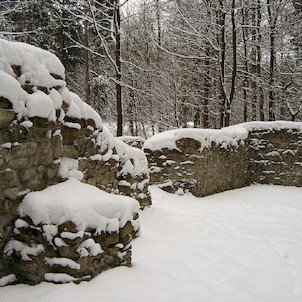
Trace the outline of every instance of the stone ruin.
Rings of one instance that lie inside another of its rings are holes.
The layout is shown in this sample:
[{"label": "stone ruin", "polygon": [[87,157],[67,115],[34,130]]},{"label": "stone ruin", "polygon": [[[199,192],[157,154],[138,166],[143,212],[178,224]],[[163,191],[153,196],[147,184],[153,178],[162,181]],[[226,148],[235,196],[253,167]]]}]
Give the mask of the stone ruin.
[{"label": "stone ruin", "polygon": [[[11,42],[0,39],[0,260],[0,285],[22,282],[33,284],[46,280],[56,282],[78,281],[91,278],[109,267],[131,264],[131,241],[139,232],[137,221],[137,210],[128,210],[128,221],[121,222],[122,218],[117,215],[114,219],[120,222],[118,227],[112,230],[104,228],[100,231],[88,224],[85,230],[79,228],[72,218],[59,221],[36,222],[29,215],[21,216],[20,209],[25,199],[34,192],[42,192],[48,188],[63,183],[72,178],[78,180],[77,187],[85,183],[90,186],[90,192],[97,188],[111,193],[133,197],[138,201],[141,208],[148,206],[151,202],[147,187],[149,180],[147,161],[143,151],[129,146],[111,135],[103,125],[101,119],[97,113],[66,87],[64,68],[58,58],[48,52],[23,43]],[[125,200],[125,206],[119,203],[123,213],[123,207],[129,208],[129,200]],[[112,194],[102,195],[102,199],[112,199]],[[53,235],[50,239],[46,229]],[[90,198],[88,193],[83,202]],[[69,205],[71,213],[74,207]],[[96,254],[95,249],[102,251]],[[109,220],[113,217],[104,217]]]},{"label": "stone ruin", "polygon": [[[98,114],[75,94],[69,91],[64,80],[64,68],[55,55],[28,45],[0,40],[0,281],[0,286],[22,282],[32,284],[47,281],[58,283],[74,281],[89,280],[106,269],[120,265],[131,265],[131,240],[139,234],[138,209],[151,205],[148,184],[157,184],[167,191],[182,194],[190,192],[196,196],[203,196],[256,183],[302,186],[302,123],[286,122],[251,122],[218,130],[202,129],[178,129],[159,134],[146,141],[137,137],[114,138],[104,127]],[[96,208],[95,221],[90,221],[85,214]],[[65,196],[65,192],[73,192],[71,200]],[[143,151],[130,146],[141,147]],[[117,197],[113,194],[126,195]],[[78,207],[73,204],[76,199]]]},{"label": "stone ruin", "polygon": [[252,122],[233,126],[217,130],[213,129],[178,129],[158,134],[147,140],[143,147],[148,159],[150,172],[150,183],[160,185],[165,191],[181,193],[190,192],[194,195],[199,197],[246,186],[254,183],[293,186],[302,187],[302,123],[294,122],[283,122]]}]

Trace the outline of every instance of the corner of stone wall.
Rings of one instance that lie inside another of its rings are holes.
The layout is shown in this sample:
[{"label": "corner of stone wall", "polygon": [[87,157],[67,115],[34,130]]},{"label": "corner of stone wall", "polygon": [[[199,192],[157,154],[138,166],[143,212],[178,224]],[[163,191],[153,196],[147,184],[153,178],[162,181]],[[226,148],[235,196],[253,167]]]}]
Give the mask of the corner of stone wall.
[{"label": "corner of stone wall", "polygon": [[[91,120],[69,119],[62,123],[51,122],[46,119],[37,117],[18,120],[14,112],[10,109],[0,108],[0,253],[0,278],[13,274],[17,277],[16,282],[23,282],[35,284],[44,280],[55,282],[55,273],[65,273],[72,277],[69,281],[77,281],[89,279],[108,268],[120,265],[131,265],[131,240],[137,236],[139,230],[133,230],[128,224],[116,234],[96,234],[95,230],[87,230],[86,234],[93,234],[90,236],[86,235],[77,240],[68,242],[67,246],[56,246],[55,241],[48,242],[42,225],[35,226],[28,216],[21,225],[17,209],[26,194],[32,191],[40,191],[51,185],[65,181],[59,173],[60,167],[60,158],[65,157],[77,160],[79,164],[79,169],[85,175],[82,181],[95,186],[108,192],[131,196],[138,200],[142,208],[151,204],[151,199],[147,189],[149,178],[148,173],[137,176],[120,174],[123,164],[114,154],[109,160],[92,160],[91,156],[101,156],[99,147],[95,143],[97,137],[95,131],[95,123]],[[97,256],[82,256],[76,251],[86,240],[93,240],[95,244],[100,244],[104,252]],[[24,261],[22,250],[34,248],[42,251]],[[73,263],[76,269],[60,265],[61,257],[70,259],[68,263]],[[58,228],[74,234],[73,225],[67,223],[65,227]],[[18,245],[7,250],[12,241]],[[56,242],[61,242],[60,232]],[[123,186],[126,182],[130,183],[129,187]]]}]

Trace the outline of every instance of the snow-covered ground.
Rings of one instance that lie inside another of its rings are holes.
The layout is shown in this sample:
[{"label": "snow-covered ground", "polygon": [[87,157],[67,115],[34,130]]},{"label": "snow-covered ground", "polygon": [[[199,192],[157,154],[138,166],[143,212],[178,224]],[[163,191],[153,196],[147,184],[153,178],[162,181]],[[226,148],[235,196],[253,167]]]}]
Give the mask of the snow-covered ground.
[{"label": "snow-covered ground", "polygon": [[0,302],[63,302],[67,301],[78,302],[128,302],[132,301],[141,302],[181,301],[220,302],[230,301],[247,302],[302,302],[302,188],[256,185],[203,198],[197,198],[190,196],[177,196],[166,193],[155,187],[151,188],[152,192],[153,206],[140,214],[142,236],[133,242],[133,268],[120,267],[103,273],[90,282],[83,282],[79,285],[73,284],[55,285],[46,282],[36,286],[20,285],[0,288]]}]

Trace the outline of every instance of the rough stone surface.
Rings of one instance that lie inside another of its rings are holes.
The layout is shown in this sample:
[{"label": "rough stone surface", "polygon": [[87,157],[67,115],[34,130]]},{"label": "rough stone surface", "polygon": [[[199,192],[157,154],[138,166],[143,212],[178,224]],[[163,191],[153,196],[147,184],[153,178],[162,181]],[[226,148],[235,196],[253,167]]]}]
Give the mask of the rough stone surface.
[{"label": "rough stone surface", "polygon": [[247,182],[250,183],[277,184],[278,185],[295,186],[302,187],[302,133],[296,129],[285,129],[278,131],[271,131],[263,130],[251,131],[248,138],[249,150],[248,157]]},{"label": "rough stone surface", "polygon": [[4,109],[0,107],[0,126],[4,126],[8,124],[13,120],[15,116],[15,112],[12,110]]},{"label": "rough stone surface", "polygon": [[[0,91],[0,278],[13,272],[17,277],[17,282],[25,282],[34,284],[47,279],[44,275],[48,273],[66,272],[78,281],[84,278],[91,278],[103,270],[118,265],[131,265],[131,239],[137,234],[125,234],[124,228],[121,234],[104,234],[95,237],[88,229],[84,238],[94,240],[99,243],[104,251],[100,256],[80,256],[76,249],[82,242],[81,238],[67,242],[67,246],[56,246],[55,242],[47,242],[42,224],[36,227],[28,217],[26,227],[20,228],[18,224],[18,207],[26,194],[32,191],[40,191],[51,185],[64,181],[70,176],[69,172],[84,182],[90,183],[106,191],[123,195],[127,194],[139,201],[142,208],[151,204],[151,200],[148,190],[149,177],[146,156],[139,150],[142,159],[137,166],[133,165],[135,149],[117,140],[104,129],[100,118],[94,110],[69,91],[64,80],[64,67],[53,54],[28,45],[16,44],[0,39],[1,59],[4,63],[0,67],[3,77],[12,89],[17,89],[16,95],[13,91]],[[65,257],[75,260],[81,267],[74,272],[58,265],[54,265],[50,268],[46,261],[47,257]],[[42,248],[37,255],[24,260],[24,253],[33,248]],[[64,171],[62,166],[66,160],[79,165],[78,169],[73,166]],[[25,70],[29,71],[26,76],[30,78],[24,83],[21,79]],[[131,191],[123,189],[127,179],[131,187]],[[15,55],[11,56],[10,51],[2,51],[3,44],[5,49],[12,49]],[[15,247],[9,248],[11,242],[15,242]],[[20,57],[20,64],[13,61]],[[28,70],[32,65],[32,71]],[[23,57],[23,52],[27,52]]]},{"label": "rough stone surface", "polygon": [[[49,281],[46,274],[67,274],[75,281],[87,280],[91,279],[103,271],[120,265],[131,266],[131,239],[137,235],[137,232],[133,230],[132,226],[129,222],[118,232],[109,233],[107,232],[98,233],[97,229],[88,228],[73,240],[66,238],[66,234],[73,236],[78,232],[73,223],[69,221],[61,225],[34,225],[29,216],[16,220],[10,240],[6,245],[4,249],[3,258],[6,270],[16,275],[18,282],[30,284],[35,284],[45,281]],[[53,229],[51,238],[45,227]]]},{"label": "rough stone surface", "polygon": [[160,151],[151,152],[150,150],[145,150],[150,166],[150,183],[161,184],[162,188],[168,191],[181,193],[189,191],[196,196],[204,196],[227,190],[245,186],[245,173],[247,164],[246,159],[246,148],[243,144],[237,148],[235,147],[221,148],[221,146],[212,144],[212,149],[204,148],[202,152],[199,151],[200,143],[192,139],[186,138],[176,142],[178,149],[170,150],[166,148]]},{"label": "rough stone surface", "polygon": [[150,174],[150,180],[152,184],[158,184],[166,191],[182,193],[188,191],[197,196],[204,196],[232,189],[239,188],[254,183],[272,184],[294,186],[302,186],[302,132],[298,126],[296,130],[294,127],[290,129],[278,129],[250,130],[247,139],[239,142],[238,146],[229,146],[227,147],[214,143],[209,147],[204,148],[200,152],[200,142],[186,137],[175,142],[178,149],[165,149],[152,151],[148,149],[144,150],[148,158]]},{"label": "rough stone surface", "polygon": [[[78,170],[83,172],[83,181],[98,187],[108,192],[131,196],[137,199],[142,207],[150,205],[150,198],[147,188],[149,177],[145,175],[135,177],[128,175],[121,175],[120,172],[123,168],[123,164],[118,157],[113,156],[108,160],[93,160],[89,157],[100,153],[99,147],[91,142],[95,139],[92,130],[87,130],[87,121],[81,121],[83,128],[79,130],[72,129],[72,135],[65,141],[62,133],[69,135],[69,131],[63,131],[60,135],[54,135],[61,125],[56,125],[40,118],[35,118],[30,121],[34,124],[27,129],[18,122],[0,127],[0,253],[0,278],[12,273],[16,275],[17,281],[31,284],[35,284],[45,280],[44,275],[48,273],[66,273],[78,281],[92,278],[102,271],[120,265],[131,265],[131,239],[137,235],[130,227],[124,227],[119,233],[84,236],[75,240],[64,239],[66,246],[56,246],[55,242],[47,242],[42,225],[36,226],[27,218],[28,227],[19,229],[15,224],[18,219],[17,209],[25,194],[31,191],[40,191],[51,185],[61,182],[66,179],[60,174],[60,159],[66,157],[77,160],[79,164]],[[90,238],[100,245],[104,252],[96,256],[80,256],[78,250],[83,241]],[[10,252],[6,249],[13,240],[25,248],[35,248],[41,245],[43,251],[29,260],[24,260],[20,251],[12,249]],[[49,266],[45,260],[49,258],[68,258],[80,265],[79,269],[71,269],[67,267],[58,265]],[[124,189],[123,180],[135,185],[130,188]],[[71,232],[76,232],[70,224],[63,228]],[[88,230],[86,234],[94,234],[95,230]],[[135,184],[141,183],[140,188]],[[59,233],[57,237],[62,239]]]}]

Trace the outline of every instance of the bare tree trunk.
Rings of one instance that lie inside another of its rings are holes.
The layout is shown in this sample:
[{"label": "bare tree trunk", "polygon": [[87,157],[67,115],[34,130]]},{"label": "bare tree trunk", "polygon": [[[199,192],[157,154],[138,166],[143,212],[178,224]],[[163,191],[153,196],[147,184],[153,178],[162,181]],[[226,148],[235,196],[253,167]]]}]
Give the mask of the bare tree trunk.
[{"label": "bare tree trunk", "polygon": [[123,134],[123,119],[122,98],[122,91],[121,80],[122,76],[121,71],[121,39],[120,32],[121,26],[120,5],[120,1],[116,0],[115,4],[114,21],[115,37],[116,43],[115,48],[115,52],[116,74],[116,96],[117,118],[117,136],[122,136]]},{"label": "bare tree trunk", "polygon": [[230,125],[231,105],[233,101],[235,93],[236,80],[237,74],[237,37],[236,32],[235,11],[235,0],[232,0],[231,22],[232,24],[232,57],[233,61],[232,68],[232,76],[231,85],[230,96],[228,100],[227,98],[226,115],[225,126],[229,126]]},{"label": "bare tree trunk", "polygon": [[203,109],[203,128],[209,128],[209,106],[210,86],[210,62],[209,58],[210,54],[210,50],[209,46],[207,46],[206,51],[205,70],[205,78],[204,82],[205,88],[204,96]]},{"label": "bare tree trunk", "polygon": [[244,59],[245,63],[244,61],[245,72],[243,84],[243,93],[244,109],[243,118],[244,116],[244,120],[246,123],[248,119],[247,116],[247,90],[249,85],[248,84],[248,78],[249,70],[248,63],[247,40],[247,16],[247,12],[245,7],[244,6],[243,1],[242,3],[242,7],[241,11],[242,17],[242,35],[243,41]]},{"label": "bare tree trunk", "polygon": [[269,98],[268,109],[269,121],[271,121],[275,120],[275,97],[274,93],[275,69],[275,64],[276,60],[275,55],[275,18],[273,18],[271,7],[271,0],[267,0],[266,3],[267,3],[268,19],[269,26],[270,30],[270,52],[269,56],[270,64],[269,91]]},{"label": "bare tree trunk", "polygon": [[[132,137],[136,135],[135,122],[136,124],[136,110],[135,97],[135,93],[133,89],[130,89],[129,94],[130,99],[129,108],[129,125]],[[132,72],[130,76],[131,80],[131,86],[134,87],[134,82]]]},{"label": "bare tree trunk", "polygon": [[225,119],[226,105],[227,97],[225,91],[225,70],[226,50],[225,29],[225,25],[226,15],[223,3],[224,2],[223,0],[219,0],[218,18],[218,22],[220,33],[219,42],[220,40],[220,48],[221,46],[220,53],[220,127],[224,127],[225,125]]},{"label": "bare tree trunk", "polygon": [[259,102],[260,120],[264,122],[265,117],[264,116],[264,94],[262,85],[261,67],[261,63],[262,55],[260,43],[261,43],[261,38],[262,38],[260,29],[261,23],[261,0],[257,0],[257,24],[256,28],[257,34],[257,72],[258,80],[259,98]]},{"label": "bare tree trunk", "polygon": [[[84,47],[85,45],[84,54],[84,64],[85,84],[85,95],[86,101],[89,105],[90,103],[91,94],[90,91],[90,80],[89,67],[90,63],[89,54],[89,29],[87,17],[84,21]],[[85,15],[87,15],[88,9],[87,7],[88,3],[87,4],[85,7]]]},{"label": "bare tree trunk", "polygon": [[161,46],[162,42],[161,41],[161,33],[162,29],[161,28],[161,22],[160,7],[160,3],[159,5],[160,0],[156,0],[156,12],[157,28],[158,32],[157,33],[157,41],[159,46]]},{"label": "bare tree trunk", "polygon": [[194,128],[199,128],[200,126],[200,121],[201,111],[199,106],[195,111],[194,118]]},{"label": "bare tree trunk", "polygon": [[254,121],[257,120],[257,102],[258,98],[257,79],[257,46],[256,48],[257,42],[257,31],[256,26],[257,22],[256,17],[257,19],[257,6],[256,4],[255,8],[253,4],[252,11],[252,32],[251,30],[252,36],[252,42],[251,63],[252,61],[251,68],[251,74],[252,78],[251,85],[254,97],[251,103],[252,110],[251,111],[252,120]]}]

